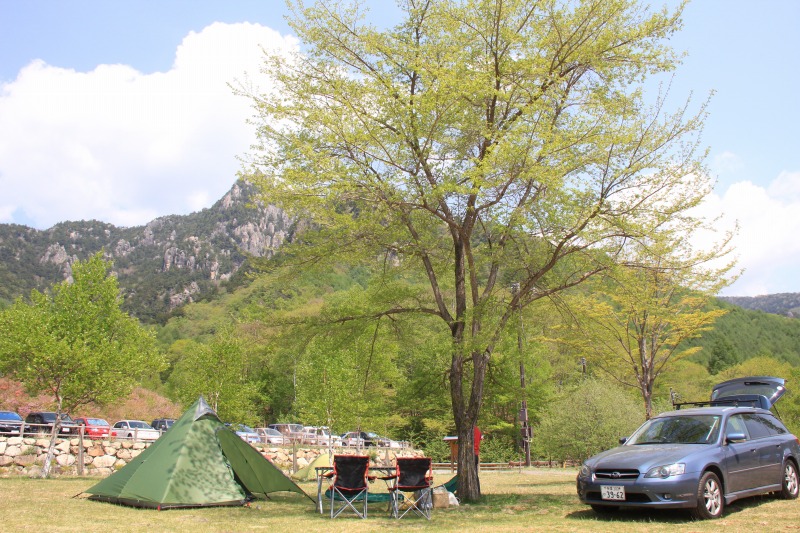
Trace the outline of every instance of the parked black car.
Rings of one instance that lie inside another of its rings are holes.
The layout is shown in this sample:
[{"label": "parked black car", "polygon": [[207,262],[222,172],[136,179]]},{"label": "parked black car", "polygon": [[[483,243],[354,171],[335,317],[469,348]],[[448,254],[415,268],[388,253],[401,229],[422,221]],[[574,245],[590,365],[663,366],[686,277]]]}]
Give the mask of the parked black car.
[{"label": "parked black car", "polygon": [[23,421],[22,417],[18,413],[11,411],[0,411],[0,433],[9,434],[14,434],[19,435],[21,426]]},{"label": "parked black car", "polygon": [[158,430],[163,433],[164,432],[171,428],[175,421],[175,419],[165,418],[160,418],[152,421],[151,425],[154,429]]},{"label": "parked black car", "polygon": [[[25,434],[51,433],[56,419],[56,412],[31,412],[25,418]],[[60,434],[63,435],[77,434],[77,426],[74,420],[66,413],[61,413],[60,418],[61,427]]]}]

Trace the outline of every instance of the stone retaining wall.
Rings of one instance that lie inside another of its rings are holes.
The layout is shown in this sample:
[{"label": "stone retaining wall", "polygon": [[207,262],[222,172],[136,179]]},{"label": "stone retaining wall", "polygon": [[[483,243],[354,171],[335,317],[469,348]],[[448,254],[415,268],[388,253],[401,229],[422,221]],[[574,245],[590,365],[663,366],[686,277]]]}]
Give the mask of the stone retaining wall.
[{"label": "stone retaining wall", "polygon": [[[82,446],[83,466],[83,475],[104,477],[123,467],[151,444],[147,442],[135,442],[124,440],[91,440],[84,437]],[[0,437],[0,476],[8,476],[17,475],[35,477],[40,477],[50,442],[50,438],[18,437]],[[256,444],[255,448],[285,472],[289,473],[306,466],[322,453],[327,453],[327,448],[300,448],[296,450],[296,457],[291,448],[274,447]],[[51,468],[51,475],[81,475],[78,462],[81,455],[81,440],[75,437],[68,439],[57,439],[54,458]],[[396,455],[395,450],[386,449],[370,450],[361,452],[372,456],[374,464],[385,465],[393,464]],[[336,449],[336,453],[357,453],[354,448]],[[403,456],[420,455],[415,451],[407,449],[401,451]]]}]

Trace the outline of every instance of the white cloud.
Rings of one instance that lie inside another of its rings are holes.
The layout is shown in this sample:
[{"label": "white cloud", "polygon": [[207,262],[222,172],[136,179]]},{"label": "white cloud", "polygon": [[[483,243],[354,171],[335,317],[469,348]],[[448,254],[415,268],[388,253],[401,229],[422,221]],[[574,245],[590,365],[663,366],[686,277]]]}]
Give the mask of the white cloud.
[{"label": "white cloud", "polygon": [[796,291],[796,277],[797,267],[800,263],[800,197],[800,172],[783,172],[765,188],[748,181],[739,182],[732,185],[721,195],[713,194],[708,197],[702,209],[709,216],[722,213],[723,217],[718,225],[720,230],[731,229],[738,220],[739,231],[733,242],[735,254],[738,258],[738,267],[745,269],[744,274],[731,286],[726,289],[722,294],[746,296]]},{"label": "white cloud", "polygon": [[778,177],[769,185],[768,192],[771,197],[779,198],[785,201],[797,205],[800,201],[800,172],[784,172],[780,173]]},{"label": "white cloud", "polygon": [[125,65],[101,65],[90,72],[78,72],[34,61],[18,73],[17,79],[0,87],[0,188],[3,192],[0,221],[13,222],[24,220],[42,229],[64,220],[97,219],[123,226],[140,225],[159,215],[188,213],[208,206],[230,189],[240,165],[235,157],[242,155],[254,140],[254,131],[245,121],[252,115],[248,99],[234,95],[227,84],[246,76],[265,90],[270,84],[258,73],[263,60],[261,48],[296,48],[297,41],[258,24],[214,24],[186,36],[176,52],[175,61],[170,71],[145,74]]},{"label": "white cloud", "polygon": [[742,162],[738,155],[728,151],[726,151],[713,157],[713,167],[717,173],[728,173],[738,171],[743,167]]}]

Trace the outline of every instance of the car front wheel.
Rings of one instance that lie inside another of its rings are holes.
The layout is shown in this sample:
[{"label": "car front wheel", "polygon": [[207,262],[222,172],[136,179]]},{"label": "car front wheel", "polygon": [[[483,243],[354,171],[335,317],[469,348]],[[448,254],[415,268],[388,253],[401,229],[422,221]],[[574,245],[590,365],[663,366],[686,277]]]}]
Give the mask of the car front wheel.
[{"label": "car front wheel", "polygon": [[692,510],[692,514],[695,518],[702,519],[713,519],[718,518],[722,515],[724,507],[724,501],[722,489],[719,479],[713,472],[705,472],[701,478],[698,485],[697,502],[697,507]]},{"label": "car front wheel", "polygon": [[800,483],[798,480],[798,471],[794,462],[790,460],[787,460],[784,465],[783,472],[783,480],[782,484],[781,497],[785,499],[794,499],[798,498],[798,494],[800,491]]}]

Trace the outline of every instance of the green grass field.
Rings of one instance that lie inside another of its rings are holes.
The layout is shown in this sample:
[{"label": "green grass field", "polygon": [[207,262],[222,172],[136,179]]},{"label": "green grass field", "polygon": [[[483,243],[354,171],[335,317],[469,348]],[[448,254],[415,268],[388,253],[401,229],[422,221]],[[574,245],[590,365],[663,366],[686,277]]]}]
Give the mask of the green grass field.
[{"label": "green grass field", "polygon": [[[521,472],[485,472],[480,476],[484,497],[481,502],[448,509],[435,509],[431,522],[415,516],[398,521],[387,517],[385,504],[372,504],[366,521],[344,516],[333,520],[318,514],[312,501],[296,494],[286,493],[274,494],[270,500],[254,502],[250,507],[234,507],[160,511],[131,508],[92,501],[76,496],[97,481],[89,478],[63,478],[47,480],[20,478],[0,478],[0,511],[3,531],[71,531],[94,532],[122,531],[239,532],[250,531],[281,532],[336,531],[356,532],[394,529],[465,532],[480,531],[612,531],[616,532],[667,531],[795,531],[800,530],[800,501],[786,501],[771,497],[754,498],[732,504],[722,519],[714,521],[694,521],[684,512],[619,512],[611,518],[597,516],[586,506],[580,504],[575,493],[575,470],[532,469]],[[302,487],[311,497],[316,495],[316,483],[302,483]],[[449,472],[436,475],[436,482],[443,482],[450,478]],[[381,490],[380,482],[376,480],[375,489]]]}]

